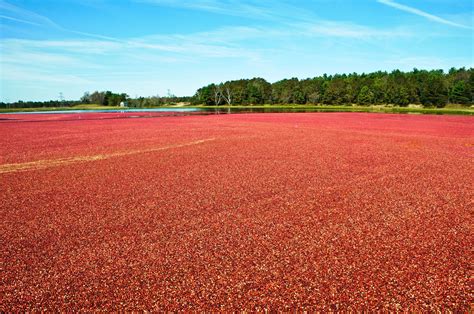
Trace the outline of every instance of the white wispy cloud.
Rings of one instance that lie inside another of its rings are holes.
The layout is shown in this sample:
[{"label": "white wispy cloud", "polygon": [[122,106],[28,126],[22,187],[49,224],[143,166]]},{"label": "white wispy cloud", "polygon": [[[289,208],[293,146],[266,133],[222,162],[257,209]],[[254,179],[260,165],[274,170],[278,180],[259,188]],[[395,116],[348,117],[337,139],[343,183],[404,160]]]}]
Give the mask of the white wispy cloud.
[{"label": "white wispy cloud", "polygon": [[4,19],[13,21],[22,23],[27,24],[38,26],[40,26],[42,25],[34,22],[21,19],[8,16],[4,15],[0,15],[0,19]]},{"label": "white wispy cloud", "polygon": [[[388,30],[384,31],[345,22],[323,21],[313,23],[293,25],[289,28],[255,27],[224,27],[212,31],[184,34],[154,35],[134,38],[118,39],[79,38],[62,40],[4,39],[0,39],[0,47],[2,54],[0,65],[3,70],[3,79],[14,82],[34,81],[44,76],[49,83],[73,82],[82,86],[99,84],[104,81],[114,82],[131,80],[141,80],[145,77],[153,78],[165,67],[171,64],[179,66],[198,64],[207,59],[217,62],[221,60],[232,60],[260,65],[271,62],[273,55],[277,55],[283,45],[288,52],[287,43],[297,38],[318,37],[329,39],[341,39],[345,38],[371,40],[375,42],[382,38],[391,38],[395,32]],[[259,44],[247,46],[240,44],[245,41],[253,41]],[[268,44],[265,49],[259,46],[261,42]],[[403,31],[395,31],[401,35]],[[126,63],[127,67],[122,66]]]},{"label": "white wispy cloud", "polygon": [[[380,39],[412,35],[403,29],[378,29],[352,23],[339,21],[314,21],[310,23],[288,24],[284,26],[250,27],[246,26],[224,27],[210,31],[185,34],[150,35],[141,37],[120,39],[103,36],[91,36],[76,32],[86,39],[46,40],[20,39],[0,39],[3,57],[0,61],[4,65],[13,64],[17,66],[51,68],[51,73],[60,66],[66,65],[73,71],[86,67],[93,68],[95,63],[103,62],[103,56],[107,56],[105,66],[113,68],[112,64],[123,62],[139,64],[143,62],[157,66],[161,64],[197,62],[203,58],[214,59],[231,59],[246,60],[250,62],[263,62],[271,55],[270,51],[278,50],[280,46],[299,37],[319,37],[329,39],[342,39],[346,38],[376,42]],[[243,45],[242,42],[253,42],[258,44],[252,45]],[[262,43],[267,44],[265,49],[260,47]],[[6,77],[10,76],[8,71],[4,71]]]},{"label": "white wispy cloud", "polygon": [[0,0],[0,8],[4,13],[2,17],[8,19],[18,21],[18,22],[30,24],[38,26],[43,26],[58,27],[58,25],[48,18],[36,13],[19,7],[2,0]]},{"label": "white wispy cloud", "polygon": [[0,45],[5,53],[7,52],[16,53],[19,51],[47,51],[68,54],[103,54],[120,48],[121,44],[113,41],[82,39],[56,40],[43,40],[21,39],[0,39]]},{"label": "white wispy cloud", "polygon": [[52,20],[45,16],[39,14],[35,12],[21,8],[5,1],[4,0],[0,0],[0,9],[7,14],[0,15],[0,19],[1,18],[21,23],[44,27],[49,27],[63,32],[70,33],[87,37],[109,40],[114,41],[120,41],[117,39],[112,37],[104,36],[100,34],[91,33],[83,32],[66,28],[58,24]]},{"label": "white wispy cloud", "polygon": [[[53,40],[15,39],[6,38],[0,40],[2,79],[10,81],[32,81],[42,76],[52,83],[71,76],[73,82],[87,83],[91,80],[90,75],[95,76],[92,80],[114,72],[118,69],[123,68],[125,73],[142,69],[149,76],[164,66],[171,64],[181,64],[197,63],[208,58],[216,60],[221,59],[257,60],[261,58],[262,54],[259,50],[250,49],[219,40],[219,34],[210,34],[202,33],[198,35],[165,35],[119,40],[77,39]],[[205,39],[212,35],[217,41],[210,42]],[[119,74],[123,77],[130,77],[131,74]],[[127,67],[122,66],[127,63]]]},{"label": "white wispy cloud", "polygon": [[236,16],[248,18],[270,20],[304,20],[308,21],[315,17],[312,13],[297,6],[284,2],[265,0],[256,1],[246,0],[133,0],[136,2],[146,3],[155,5],[204,11],[223,15]]},{"label": "white wispy cloud", "polygon": [[[53,52],[58,55],[69,53],[80,54],[99,54],[126,55],[138,59],[144,59],[145,54],[154,53],[172,53],[179,54],[183,60],[189,60],[197,57],[220,58],[238,58],[259,59],[258,55],[250,49],[235,46],[230,43],[240,39],[255,37],[255,33],[260,33],[260,30],[244,27],[237,27],[201,33],[192,33],[183,35],[173,34],[150,36],[134,38],[119,38],[69,29],[58,24],[47,17],[0,0],[0,8],[12,15],[4,18],[23,23],[52,28],[58,31],[65,32],[75,36],[75,38],[61,41],[8,39],[1,42],[4,49],[15,50],[35,50],[34,54],[41,49]],[[227,10],[221,1],[204,0],[190,1],[185,0],[179,5],[200,8]],[[254,7],[240,4],[241,8],[245,8],[249,11],[261,12]],[[180,57],[160,56],[161,60],[176,60]],[[177,1],[164,0],[163,2],[175,5]],[[81,39],[77,38],[91,38],[95,40]],[[238,2],[230,0],[229,3]],[[8,59],[4,58],[4,63]]]},{"label": "white wispy cloud", "polygon": [[[124,56],[132,60],[137,59],[150,59],[151,55],[155,61],[164,60],[180,60],[187,61],[199,58],[220,58],[259,59],[258,49],[245,48],[219,39],[215,37],[216,42],[208,42],[204,39],[210,36],[204,33],[201,36],[197,35],[164,35],[118,40],[95,40],[85,39],[63,40],[0,39],[0,46],[3,52],[1,62],[28,62],[33,65],[47,54],[48,58],[43,60],[55,63],[54,54],[58,61],[63,60],[65,56],[74,56],[78,58],[95,58],[99,55],[106,56],[110,58]],[[39,58],[34,58],[35,54]]]},{"label": "white wispy cloud", "polygon": [[70,74],[55,73],[52,76],[52,72],[45,69],[26,67],[18,65],[4,65],[3,67],[5,72],[8,72],[8,77],[9,81],[28,82],[43,82],[58,83],[66,85],[71,84],[81,84],[88,83],[91,81],[81,76]]},{"label": "white wispy cloud", "polygon": [[414,32],[400,27],[385,29],[376,28],[343,21],[331,20],[324,20],[316,16],[311,12],[294,5],[289,4],[285,1],[281,2],[275,1],[223,0],[133,0],[140,2],[156,5],[205,11],[228,15],[239,16],[253,18],[276,20],[280,22],[269,27],[238,27],[224,28],[211,32],[195,34],[186,38],[186,40],[194,40],[194,38],[203,38],[210,42],[240,40],[256,38],[279,38],[306,35],[333,38],[348,38],[371,39],[409,36]]},{"label": "white wispy cloud", "polygon": [[429,13],[416,8],[401,4],[391,0],[377,0],[377,2],[394,8],[403,11],[417,15],[425,18],[432,21],[439,23],[456,27],[468,29],[472,29],[471,27],[450,21],[438,16]]},{"label": "white wispy cloud", "polygon": [[134,0],[137,2],[146,3],[161,6],[205,11],[215,13],[227,15],[238,16],[245,14],[246,15],[262,17],[269,17],[268,11],[261,7],[261,6],[245,4],[237,1],[227,0],[156,0]]},{"label": "white wispy cloud", "polygon": [[301,25],[301,31],[306,34],[312,36],[316,36],[338,38],[342,38],[365,39],[365,40],[387,38],[408,37],[413,35],[414,33],[400,27],[387,29],[375,28],[343,21],[319,21],[311,24],[307,23]]}]

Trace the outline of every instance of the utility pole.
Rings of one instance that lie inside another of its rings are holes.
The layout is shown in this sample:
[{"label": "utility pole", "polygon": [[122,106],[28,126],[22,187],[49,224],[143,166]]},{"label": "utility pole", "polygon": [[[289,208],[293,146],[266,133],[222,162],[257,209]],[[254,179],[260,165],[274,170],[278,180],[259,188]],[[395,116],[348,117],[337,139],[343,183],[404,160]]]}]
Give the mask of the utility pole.
[{"label": "utility pole", "polygon": [[62,92],[59,93],[60,107],[63,107],[64,97]]}]

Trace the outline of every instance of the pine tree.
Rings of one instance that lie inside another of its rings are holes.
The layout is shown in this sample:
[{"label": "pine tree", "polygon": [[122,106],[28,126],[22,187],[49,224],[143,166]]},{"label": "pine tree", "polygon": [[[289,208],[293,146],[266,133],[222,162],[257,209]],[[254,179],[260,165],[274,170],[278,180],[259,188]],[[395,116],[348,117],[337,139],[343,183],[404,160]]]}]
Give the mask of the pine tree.
[{"label": "pine tree", "polygon": [[372,104],[374,99],[374,95],[372,91],[370,90],[368,86],[364,85],[360,91],[358,97],[358,103],[361,104],[365,105]]}]

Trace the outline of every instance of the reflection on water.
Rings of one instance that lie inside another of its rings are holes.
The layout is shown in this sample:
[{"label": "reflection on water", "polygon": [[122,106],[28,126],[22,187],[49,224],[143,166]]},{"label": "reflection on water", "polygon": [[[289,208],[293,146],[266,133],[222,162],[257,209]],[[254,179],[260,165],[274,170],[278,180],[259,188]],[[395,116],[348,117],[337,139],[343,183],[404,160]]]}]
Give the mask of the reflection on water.
[{"label": "reflection on water", "polygon": [[304,112],[308,113],[315,112],[362,112],[367,110],[360,110],[346,109],[342,110],[338,109],[329,109],[307,108],[250,108],[252,107],[244,108],[241,107],[237,108],[212,108],[200,109],[205,112],[210,113],[221,114],[244,113],[291,113]]},{"label": "reflection on water", "polygon": [[208,114],[224,114],[247,113],[313,113],[320,112],[324,113],[339,112],[356,112],[383,113],[406,114],[431,114],[440,115],[451,114],[470,115],[474,115],[474,111],[451,111],[447,110],[443,112],[432,111],[425,109],[421,109],[417,111],[408,111],[396,108],[385,108],[381,109],[375,108],[372,109],[364,108],[351,107],[343,108],[275,108],[267,107],[269,108],[257,108],[247,107],[245,108],[239,107],[237,108],[201,108],[202,111]]}]

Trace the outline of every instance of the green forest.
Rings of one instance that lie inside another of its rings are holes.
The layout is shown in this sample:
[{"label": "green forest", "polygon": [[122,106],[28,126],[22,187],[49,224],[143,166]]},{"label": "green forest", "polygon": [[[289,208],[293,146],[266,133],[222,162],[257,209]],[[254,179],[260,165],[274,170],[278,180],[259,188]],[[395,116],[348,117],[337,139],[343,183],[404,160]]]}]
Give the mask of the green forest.
[{"label": "green forest", "polygon": [[199,89],[193,98],[194,104],[219,105],[286,104],[315,104],[336,105],[357,104],[361,105],[390,104],[401,106],[406,106],[410,104],[420,104],[427,107],[443,107],[449,103],[453,104],[472,105],[474,98],[474,69],[454,68],[447,73],[442,70],[434,70],[430,71],[413,69],[410,73],[396,70],[389,73],[381,71],[367,74],[346,74],[326,75],[300,80],[296,78],[282,80],[272,84],[261,78],[246,79],[225,82],[220,84],[211,84]]},{"label": "green forest", "polygon": [[397,70],[390,72],[381,71],[365,74],[345,74],[325,75],[301,80],[297,78],[285,79],[271,83],[262,78],[244,79],[229,81],[217,84],[213,83],[198,89],[194,96],[178,97],[170,94],[164,97],[159,96],[131,98],[126,93],[115,93],[108,91],[90,93],[86,92],[80,100],[66,101],[31,102],[23,101],[12,103],[0,103],[0,108],[66,107],[82,104],[95,104],[105,106],[119,106],[122,101],[129,107],[146,108],[185,103],[189,105],[230,106],[262,105],[266,104],[275,105],[299,104],[304,105],[394,105],[402,107],[412,104],[441,108],[449,104],[468,106],[474,105],[474,68],[452,68],[447,73],[442,70],[421,70],[415,69],[409,72],[404,72]]}]

